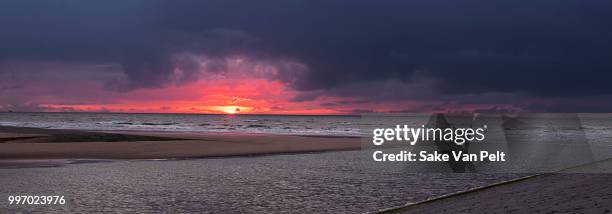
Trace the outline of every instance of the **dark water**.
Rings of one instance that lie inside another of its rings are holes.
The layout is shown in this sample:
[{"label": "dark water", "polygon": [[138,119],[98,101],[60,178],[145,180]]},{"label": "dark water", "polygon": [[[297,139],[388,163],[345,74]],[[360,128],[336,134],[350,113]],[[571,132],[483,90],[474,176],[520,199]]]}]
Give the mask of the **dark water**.
[{"label": "dark water", "polygon": [[62,129],[112,130],[168,131],[197,132],[235,132],[258,133],[285,134],[312,135],[348,136],[360,136],[359,127],[360,117],[352,116],[306,116],[284,115],[211,115],[189,114],[142,114],[108,113],[0,113],[0,125],[7,126],[32,127],[39,128]]},{"label": "dark water", "polygon": [[[151,213],[155,212],[178,213],[330,213],[364,213],[401,205],[517,177],[519,175],[497,174],[462,174],[440,173],[415,174],[405,167],[393,164],[375,165],[360,158],[360,151],[347,151],[310,154],[186,160],[152,161],[119,161],[96,163],[70,164],[61,167],[0,169],[0,181],[3,196],[2,213],[26,211],[41,212],[122,212]],[[17,207],[6,205],[6,194],[66,195],[67,205]]]}]

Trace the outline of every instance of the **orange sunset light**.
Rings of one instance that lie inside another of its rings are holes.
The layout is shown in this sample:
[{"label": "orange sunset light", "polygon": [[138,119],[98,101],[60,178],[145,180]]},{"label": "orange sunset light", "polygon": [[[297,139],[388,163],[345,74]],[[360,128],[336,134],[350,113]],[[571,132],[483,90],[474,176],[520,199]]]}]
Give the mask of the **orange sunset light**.
[{"label": "orange sunset light", "polygon": [[252,107],[236,106],[211,106],[213,107],[208,107],[209,110],[216,111],[228,114],[248,113],[254,109]]},{"label": "orange sunset light", "polygon": [[289,88],[286,84],[278,81],[261,78],[243,78],[202,79],[192,83],[178,86],[174,85],[162,88],[146,89],[140,89],[132,91],[119,93],[100,90],[104,94],[99,94],[94,97],[115,97],[108,102],[99,103],[95,98],[84,103],[66,104],[75,101],[69,100],[56,100],[52,99],[46,100],[40,106],[51,112],[73,111],[82,112],[127,112],[150,113],[179,113],[224,114],[305,114],[309,115],[332,114],[343,114],[346,110],[338,107],[332,108],[321,107],[322,102],[335,102],[333,98],[315,101],[295,102],[290,100],[299,93]]}]

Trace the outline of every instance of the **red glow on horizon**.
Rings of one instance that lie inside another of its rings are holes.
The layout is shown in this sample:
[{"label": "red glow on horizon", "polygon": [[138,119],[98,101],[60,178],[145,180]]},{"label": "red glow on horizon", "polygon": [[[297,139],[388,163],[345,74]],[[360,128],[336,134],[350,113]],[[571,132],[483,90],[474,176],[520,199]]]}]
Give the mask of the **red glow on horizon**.
[{"label": "red glow on horizon", "polygon": [[242,79],[231,79],[201,80],[195,83],[179,86],[174,86],[161,89],[141,89],[124,93],[117,97],[116,102],[101,104],[94,103],[90,104],[61,104],[61,102],[40,105],[50,112],[63,112],[67,111],[86,112],[115,112],[138,113],[179,113],[214,114],[261,114],[324,115],[328,114],[335,115],[347,113],[340,110],[321,107],[319,101],[301,102],[293,102],[289,100],[299,93],[290,89],[281,82],[258,78],[244,78]]}]

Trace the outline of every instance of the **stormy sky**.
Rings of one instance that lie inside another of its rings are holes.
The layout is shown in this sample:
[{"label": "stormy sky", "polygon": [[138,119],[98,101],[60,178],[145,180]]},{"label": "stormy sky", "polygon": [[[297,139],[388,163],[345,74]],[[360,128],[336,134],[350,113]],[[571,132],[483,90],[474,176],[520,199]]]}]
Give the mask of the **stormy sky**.
[{"label": "stormy sky", "polygon": [[[131,106],[160,104],[160,109],[172,109],[172,105],[199,105],[185,100],[205,100],[216,93],[239,100],[251,100],[250,106],[260,110],[273,112],[285,108],[296,110],[341,109],[340,113],[379,111],[406,112],[469,110],[478,111],[502,111],[509,110],[543,112],[611,112],[612,105],[612,2],[603,0],[575,1],[503,1],[499,0],[477,1],[430,0],[402,1],[294,1],[78,1],[69,1],[0,1],[0,110],[44,110],[58,105],[72,111],[71,105],[110,106],[128,102]],[[220,92],[210,85],[219,83],[219,78],[248,85],[249,81],[264,80],[283,91],[272,97],[263,93],[255,95],[230,89]],[[191,98],[178,89],[199,83],[208,85]],[[144,99],[134,93],[157,92],[179,90],[174,94]]]}]

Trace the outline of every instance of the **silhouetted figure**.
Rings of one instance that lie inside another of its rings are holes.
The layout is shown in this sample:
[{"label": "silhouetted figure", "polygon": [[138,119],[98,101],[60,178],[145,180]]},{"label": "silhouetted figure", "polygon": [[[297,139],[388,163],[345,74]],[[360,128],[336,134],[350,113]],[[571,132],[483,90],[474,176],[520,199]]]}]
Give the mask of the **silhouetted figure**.
[{"label": "silhouetted figure", "polygon": [[[461,145],[457,145],[454,141],[445,141],[442,139],[436,139],[434,142],[437,148],[439,153],[447,154],[452,157],[452,151],[463,151],[464,155],[468,153],[470,142],[468,141]],[[439,128],[443,130],[447,128],[454,128],[448,121],[443,113],[438,113],[431,116],[427,126],[429,128]],[[452,158],[447,162],[451,169],[455,172],[462,173],[466,172],[466,167],[469,172],[476,172],[475,167],[472,162],[466,161],[456,161]],[[469,120],[473,120],[470,117]]]}]

